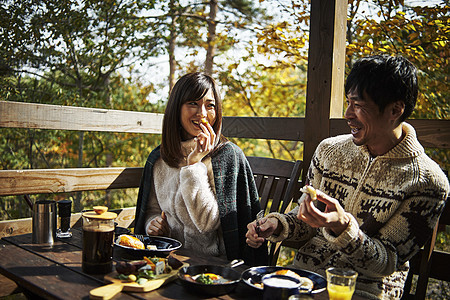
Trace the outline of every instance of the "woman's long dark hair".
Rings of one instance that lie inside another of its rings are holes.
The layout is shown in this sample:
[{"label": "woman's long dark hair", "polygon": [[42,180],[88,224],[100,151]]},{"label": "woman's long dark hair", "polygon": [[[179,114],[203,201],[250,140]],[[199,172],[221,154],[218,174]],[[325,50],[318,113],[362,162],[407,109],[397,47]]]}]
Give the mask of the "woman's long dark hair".
[{"label": "woman's long dark hair", "polygon": [[162,159],[171,167],[178,167],[183,158],[183,154],[181,150],[182,135],[181,112],[181,108],[183,104],[189,101],[197,101],[204,97],[210,89],[213,93],[215,100],[216,119],[213,128],[216,134],[215,148],[210,154],[220,147],[227,139],[221,135],[222,125],[222,100],[220,96],[219,89],[213,78],[203,73],[196,72],[184,75],[177,81],[170,93],[169,99],[164,114],[162,132],[161,155]]}]

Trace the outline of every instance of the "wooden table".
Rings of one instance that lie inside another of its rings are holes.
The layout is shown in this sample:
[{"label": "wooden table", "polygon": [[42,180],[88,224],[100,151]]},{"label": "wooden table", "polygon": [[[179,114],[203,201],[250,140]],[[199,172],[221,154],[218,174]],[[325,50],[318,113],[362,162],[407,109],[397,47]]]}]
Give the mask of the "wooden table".
[{"label": "wooden table", "polygon": [[[3,238],[0,242],[0,273],[13,280],[24,290],[25,294],[30,293],[34,297],[39,296],[46,299],[89,299],[89,290],[104,285],[103,276],[89,275],[82,272],[81,267],[81,230],[73,229],[73,237],[68,239],[58,239],[52,247],[31,243],[31,234],[27,234]],[[135,293],[121,292],[112,299],[208,299],[201,295],[194,294],[186,290],[178,279],[158,289],[147,293]],[[175,257],[192,265],[199,264],[225,264],[228,262],[216,257],[200,257],[187,250],[176,250]],[[250,287],[241,281],[232,294],[220,296],[220,299],[262,299],[262,292]],[[312,296],[311,299],[328,299],[327,293],[323,292]],[[240,271],[246,270],[246,266],[241,266],[236,269]]]}]

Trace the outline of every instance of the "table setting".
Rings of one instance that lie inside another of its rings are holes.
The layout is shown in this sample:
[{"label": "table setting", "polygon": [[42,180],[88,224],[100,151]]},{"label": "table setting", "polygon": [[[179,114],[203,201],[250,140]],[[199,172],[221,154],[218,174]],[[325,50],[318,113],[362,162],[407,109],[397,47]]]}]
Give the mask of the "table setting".
[{"label": "table setting", "polygon": [[15,281],[28,295],[59,299],[76,298],[106,299],[129,299],[133,298],[148,299],[269,299],[267,295],[273,295],[277,299],[287,299],[294,297],[305,299],[328,299],[327,289],[327,279],[320,275],[310,271],[281,266],[246,266],[242,260],[230,262],[222,258],[199,255],[194,251],[183,248],[181,242],[167,237],[134,235],[131,230],[117,226],[114,221],[116,215],[104,208],[82,212],[82,227],[70,228],[71,235],[61,238],[55,235],[55,227],[51,228],[50,241],[32,239],[33,233],[2,238],[0,242],[0,272]]}]

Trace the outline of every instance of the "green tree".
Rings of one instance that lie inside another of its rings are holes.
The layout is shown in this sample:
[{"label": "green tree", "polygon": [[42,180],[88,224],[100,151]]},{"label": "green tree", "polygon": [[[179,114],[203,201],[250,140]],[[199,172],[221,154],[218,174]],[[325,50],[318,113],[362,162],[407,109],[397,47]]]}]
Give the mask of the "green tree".
[{"label": "green tree", "polygon": [[[7,70],[0,83],[3,91],[7,91],[8,100],[25,101],[94,107],[117,108],[110,95],[110,84],[111,76],[120,69],[159,53],[159,39],[157,25],[137,16],[142,10],[153,8],[153,1],[142,4],[132,1],[73,1],[31,0],[29,1],[12,1],[7,3],[2,11],[5,21],[2,25],[2,35],[0,51],[1,62]],[[30,98],[13,88],[19,85],[25,73],[48,83],[49,89],[46,94],[50,95],[53,88],[59,88],[73,97],[65,98],[69,102],[61,103],[61,98],[50,97]],[[85,132],[79,132],[78,141],[78,158],[77,167],[83,167]],[[81,209],[80,195],[74,203],[75,209]],[[104,149],[112,149],[112,144],[106,144]],[[12,73],[16,80],[10,79]]]},{"label": "green tree", "polygon": [[[449,56],[448,37],[450,33],[449,12],[450,6],[445,2],[431,6],[417,6],[409,5],[407,1],[385,1],[367,1],[365,6],[361,5],[362,1],[351,1],[349,8],[349,13],[347,37],[348,42],[347,49],[347,64],[350,69],[353,59],[366,55],[383,53],[405,56],[416,65],[419,71],[419,95],[415,110],[410,118],[431,119],[449,119],[450,105],[447,100],[450,96],[450,91],[448,82],[449,66]],[[427,153],[445,169],[449,169],[450,150],[444,149],[426,149]]]}]

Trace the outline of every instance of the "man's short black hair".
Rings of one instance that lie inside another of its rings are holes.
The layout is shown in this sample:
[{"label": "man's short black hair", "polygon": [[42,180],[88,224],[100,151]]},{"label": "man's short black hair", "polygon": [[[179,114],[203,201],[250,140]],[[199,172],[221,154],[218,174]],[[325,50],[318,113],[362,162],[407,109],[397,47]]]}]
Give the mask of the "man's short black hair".
[{"label": "man's short black hair", "polygon": [[418,94],[417,68],[405,58],[400,56],[378,55],[358,59],[353,66],[347,78],[345,86],[345,94],[347,95],[351,92],[356,92],[362,100],[364,92],[377,104],[382,113],[387,105],[399,100],[405,102],[405,110],[399,121],[401,122],[410,116],[414,109]]}]

